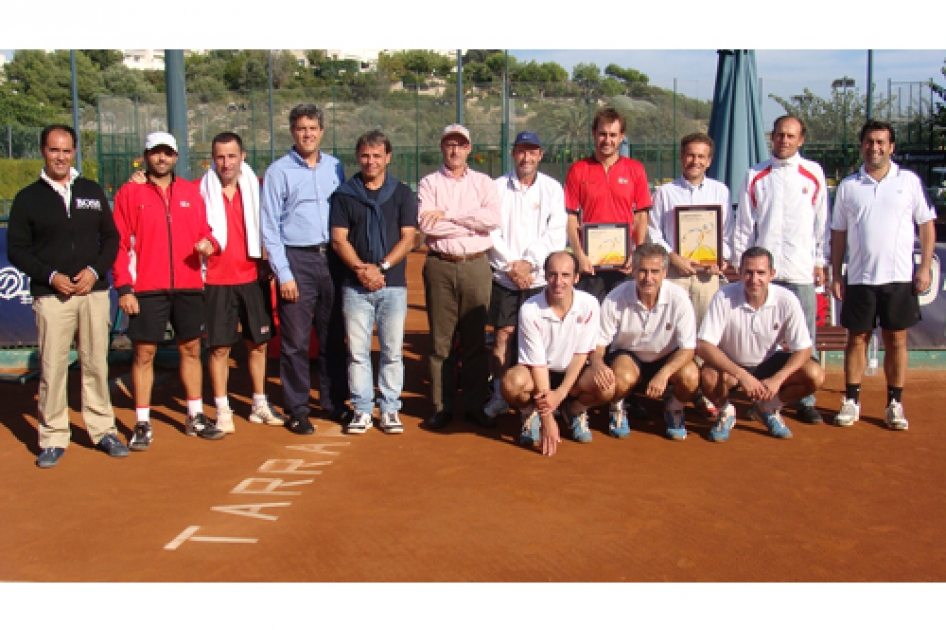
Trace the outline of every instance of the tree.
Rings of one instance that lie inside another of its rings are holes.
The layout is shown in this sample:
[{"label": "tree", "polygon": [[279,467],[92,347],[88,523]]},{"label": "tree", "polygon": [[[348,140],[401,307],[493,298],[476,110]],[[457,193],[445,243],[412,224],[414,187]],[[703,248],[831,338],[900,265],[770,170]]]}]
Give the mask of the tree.
[{"label": "tree", "polygon": [[601,81],[599,88],[601,94],[605,96],[610,97],[625,94],[627,89],[624,83],[611,77],[607,77]]},{"label": "tree", "polygon": [[104,71],[116,65],[123,64],[124,56],[121,50],[89,49],[91,50],[79,50],[89,58],[99,71]]},{"label": "tree", "polygon": [[56,112],[38,101],[33,97],[27,94],[20,93],[6,84],[0,84],[0,124],[17,124],[30,127],[41,127],[58,121]]},{"label": "tree", "polygon": [[[66,109],[72,106],[70,51],[66,50],[58,50],[50,53],[40,50],[18,50],[14,58],[4,66],[4,73],[10,86],[18,92],[29,95],[49,107]],[[88,57],[80,51],[76,51],[77,90],[81,107],[95,104],[97,96],[105,91],[101,73]]]},{"label": "tree", "polygon": [[501,53],[503,51],[499,49],[470,49],[461,57],[464,65],[471,63],[483,63],[489,57],[497,53]]},{"label": "tree", "polygon": [[623,68],[611,62],[605,69],[606,75],[622,82],[630,87],[633,84],[641,84],[646,85],[649,81],[649,77],[645,74],[631,68]]},{"label": "tree", "polygon": [[109,93],[118,95],[149,94],[156,92],[155,88],[145,77],[142,71],[130,69],[122,64],[116,64],[109,67],[102,74],[105,88]]},{"label": "tree", "polygon": [[593,88],[599,83],[601,76],[599,67],[593,63],[579,63],[574,66],[572,72],[572,79],[583,88]]}]

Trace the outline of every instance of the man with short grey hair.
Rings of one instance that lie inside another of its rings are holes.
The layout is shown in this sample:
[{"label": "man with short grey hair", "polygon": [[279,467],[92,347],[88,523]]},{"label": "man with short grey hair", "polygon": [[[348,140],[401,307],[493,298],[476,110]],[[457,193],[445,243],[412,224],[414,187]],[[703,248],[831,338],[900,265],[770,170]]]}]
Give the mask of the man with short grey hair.
[{"label": "man with short grey hair", "polygon": [[336,343],[343,334],[330,335],[330,323],[335,305],[336,290],[330,268],[329,198],[338,186],[345,181],[343,168],[339,160],[320,151],[320,143],[324,132],[323,111],[313,104],[300,104],[290,112],[289,119],[294,145],[287,155],[270,165],[265,174],[261,203],[261,233],[271,266],[279,284],[278,311],[281,340],[280,372],[284,395],[284,408],[290,419],[287,426],[292,432],[302,435],[313,434],[315,430],[308,418],[311,383],[308,352],[313,321],[318,335],[320,406],[330,414],[337,414],[345,400],[336,393],[345,380],[343,355],[329,348],[331,336]]}]

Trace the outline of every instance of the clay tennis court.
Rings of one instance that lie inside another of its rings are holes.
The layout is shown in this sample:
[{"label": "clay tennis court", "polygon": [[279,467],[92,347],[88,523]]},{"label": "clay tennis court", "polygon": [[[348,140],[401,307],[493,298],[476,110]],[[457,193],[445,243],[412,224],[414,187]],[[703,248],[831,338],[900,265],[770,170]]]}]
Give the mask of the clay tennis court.
[{"label": "clay tennis court", "polygon": [[[458,420],[438,434],[419,426],[431,414],[426,395],[427,327],[420,276],[424,254],[415,251],[409,259],[409,312],[405,348],[404,435],[388,436],[375,429],[362,436],[349,436],[315,412],[316,436],[297,436],[285,430],[237,421],[237,433],[215,443],[183,435],[184,394],[174,371],[166,371],[153,396],[154,443],[149,451],[116,461],[92,449],[79,414],[79,371],[69,373],[74,442],[55,469],[36,469],[36,380],[23,386],[1,383],[0,502],[4,536],[0,537],[0,581],[558,581],[946,581],[946,470],[942,455],[946,424],[942,421],[944,374],[911,371],[904,399],[910,431],[895,433],[883,428],[884,384],[881,376],[865,379],[862,420],[852,428],[802,425],[786,414],[795,438],[786,442],[769,437],[761,424],[739,421],[728,443],[717,445],[706,440],[709,424],[688,408],[689,437],[681,444],[664,439],[659,402],[647,402],[653,421],[633,422],[629,440],[609,438],[606,413],[592,415],[592,444],[564,441],[553,459],[517,445],[518,416],[504,415],[498,429],[486,430]],[[243,352],[235,352],[231,402],[240,419],[249,413],[249,384]],[[833,370],[818,397],[818,407],[830,418],[839,407],[844,376]],[[125,440],[134,422],[133,404],[118,388],[112,396]],[[269,361],[271,399],[281,406],[277,361]],[[113,378],[126,373],[128,365],[114,365]],[[205,371],[205,401],[212,400]]]}]

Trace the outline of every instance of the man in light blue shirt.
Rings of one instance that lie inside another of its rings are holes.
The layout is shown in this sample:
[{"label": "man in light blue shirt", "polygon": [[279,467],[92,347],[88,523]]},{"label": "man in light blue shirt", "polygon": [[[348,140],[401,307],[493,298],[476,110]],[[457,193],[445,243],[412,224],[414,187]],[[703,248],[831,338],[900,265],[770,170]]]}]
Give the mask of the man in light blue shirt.
[{"label": "man in light blue shirt", "polygon": [[339,160],[320,151],[320,143],[324,132],[323,111],[313,104],[300,104],[292,110],[289,117],[294,146],[287,155],[272,164],[266,171],[261,200],[261,225],[262,239],[279,286],[278,313],[281,338],[280,371],[284,395],[284,408],[290,420],[287,426],[292,432],[303,435],[312,434],[315,430],[308,418],[311,383],[308,352],[313,321],[316,328],[319,344],[319,376],[320,404],[324,411],[334,416],[342,413],[347,391],[344,355],[332,351],[344,339],[344,333],[329,335],[335,300],[335,288],[328,258],[330,252],[329,197],[344,180],[344,170]]}]

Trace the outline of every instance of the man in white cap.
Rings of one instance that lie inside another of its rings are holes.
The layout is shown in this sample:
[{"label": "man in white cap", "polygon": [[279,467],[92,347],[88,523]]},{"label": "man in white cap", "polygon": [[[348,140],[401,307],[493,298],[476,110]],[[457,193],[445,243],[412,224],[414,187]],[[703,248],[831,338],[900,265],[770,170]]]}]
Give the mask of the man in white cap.
[{"label": "man in white cap", "polygon": [[540,292],[546,283],[543,265],[548,254],[565,249],[567,220],[562,184],[537,170],[544,154],[539,137],[533,131],[523,131],[517,135],[511,152],[515,169],[495,180],[501,202],[502,224],[490,234],[494,243],[488,255],[493,271],[492,290],[489,313],[489,323],[494,329],[494,344],[492,372],[494,391],[484,410],[487,416],[494,417],[508,411],[509,407],[502,395],[500,385],[506,370],[514,364],[517,353],[515,335],[519,311],[525,301]]},{"label": "man in white cap", "polygon": [[455,333],[459,335],[461,368],[460,383],[463,393],[466,419],[487,427],[495,426],[495,420],[485,415],[482,406],[486,396],[488,376],[488,355],[485,338],[491,283],[491,269],[486,255],[492,246],[491,232],[501,224],[501,206],[495,184],[489,176],[470,170],[466,162],[472,148],[469,131],[460,124],[446,126],[441,137],[443,167],[420,180],[418,187],[418,225],[425,235],[429,253],[423,271],[431,344],[429,363],[434,414],[427,424],[431,429],[441,429],[452,420],[454,392],[451,362],[445,362],[450,352]]},{"label": "man in white cap", "polygon": [[114,220],[120,236],[120,245],[113,271],[114,285],[119,296],[119,308],[130,317],[127,334],[134,344],[132,379],[136,412],[136,425],[128,448],[138,451],[147,450],[153,439],[150,417],[150,401],[153,382],[153,362],[158,343],[164,340],[168,321],[172,325],[180,354],[180,371],[187,402],[186,434],[217,440],[226,435],[203,414],[200,339],[205,330],[201,257],[220,253],[220,246],[207,222],[205,205],[197,186],[173,175],[178,155],[176,139],[167,132],[154,132],[146,138],[144,154],[148,184],[126,183],[115,196]]}]

